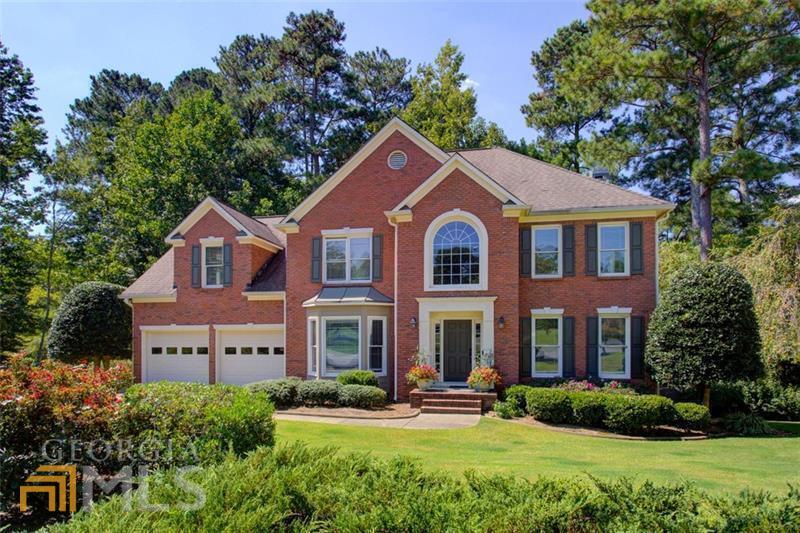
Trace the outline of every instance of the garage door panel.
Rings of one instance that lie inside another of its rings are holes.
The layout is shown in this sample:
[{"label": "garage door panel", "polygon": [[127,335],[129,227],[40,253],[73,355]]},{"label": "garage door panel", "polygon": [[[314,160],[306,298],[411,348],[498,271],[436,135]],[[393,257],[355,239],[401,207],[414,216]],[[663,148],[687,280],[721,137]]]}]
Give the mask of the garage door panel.
[{"label": "garage door panel", "polygon": [[209,352],[207,331],[160,331],[146,333],[145,373],[144,381],[149,382],[166,380],[208,383]]},{"label": "garage door panel", "polygon": [[262,330],[255,329],[223,331],[217,331],[219,351],[220,382],[240,385],[268,379],[273,379],[284,377],[285,373],[283,329],[266,328]]}]

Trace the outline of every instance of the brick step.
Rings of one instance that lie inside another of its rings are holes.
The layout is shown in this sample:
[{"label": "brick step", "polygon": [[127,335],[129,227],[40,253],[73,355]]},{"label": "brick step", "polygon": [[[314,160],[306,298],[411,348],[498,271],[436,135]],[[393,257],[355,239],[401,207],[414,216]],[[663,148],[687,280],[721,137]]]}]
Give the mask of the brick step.
[{"label": "brick step", "polygon": [[474,407],[456,407],[434,406],[429,406],[423,405],[420,409],[420,413],[443,414],[481,414],[481,410],[480,406]]},{"label": "brick step", "polygon": [[422,400],[422,407],[458,407],[481,408],[481,399],[461,399],[439,398],[426,398]]}]

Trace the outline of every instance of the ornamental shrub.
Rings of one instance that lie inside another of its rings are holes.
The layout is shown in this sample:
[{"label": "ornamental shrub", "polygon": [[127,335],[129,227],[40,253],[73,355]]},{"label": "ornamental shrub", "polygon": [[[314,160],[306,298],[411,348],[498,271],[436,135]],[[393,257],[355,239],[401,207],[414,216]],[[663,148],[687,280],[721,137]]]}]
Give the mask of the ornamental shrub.
[{"label": "ornamental shrub", "polygon": [[337,382],[343,385],[360,385],[378,387],[378,381],[374,373],[368,370],[349,370],[340,373],[336,378]]},{"label": "ornamental shrub", "polygon": [[679,402],[674,405],[676,414],[675,419],[676,426],[686,430],[700,431],[704,432],[708,430],[711,420],[711,415],[709,409],[705,406],[694,403]]},{"label": "ornamental shrub", "polygon": [[674,406],[671,400],[663,396],[651,395],[640,395],[636,396],[613,394],[604,394],[605,400],[606,417],[603,422],[610,431],[627,434],[637,434],[651,430],[657,426],[672,423],[675,417]]},{"label": "ornamental shrub", "polygon": [[118,297],[124,287],[104,282],[86,282],[78,285],[65,296],[53,320],[48,337],[47,348],[49,355],[59,360],[67,362],[76,362],[86,358],[94,358],[96,362],[101,358],[129,358],[131,354],[131,309]]},{"label": "ornamental shrub", "polygon": [[527,385],[517,384],[518,385],[513,385],[504,389],[503,393],[506,402],[513,404],[520,410],[524,412],[526,411],[526,399],[525,399],[527,392],[533,388]]},{"label": "ornamental shrub", "polygon": [[526,409],[529,414],[533,416],[536,420],[558,424],[571,421],[572,410],[569,396],[567,392],[559,389],[551,388],[535,388],[531,387],[527,392],[526,397]]},{"label": "ornamental shrub", "polygon": [[524,413],[515,402],[507,401],[495,401],[492,408],[499,418],[506,419],[510,419],[522,416]]},{"label": "ornamental shrub", "polygon": [[382,407],[386,404],[387,396],[386,392],[382,389],[374,386],[354,384],[341,385],[339,393],[338,403],[342,406],[369,409],[373,409]]},{"label": "ornamental shrub", "polygon": [[281,409],[291,407],[297,403],[298,388],[302,380],[296,377],[290,377],[278,379],[268,380],[252,383],[246,386],[253,392],[264,392],[275,405],[276,407]]},{"label": "ornamental shrub", "polygon": [[[190,511],[173,504],[158,512],[143,512],[119,495],[96,505],[92,512],[76,514],[70,522],[56,526],[54,531],[240,531],[265,530],[308,531],[462,531],[466,532],[575,531],[800,531],[800,491],[790,486],[784,495],[750,491],[739,494],[709,494],[688,483],[664,484],[636,483],[628,479],[606,481],[585,475],[564,479],[542,476],[532,480],[502,475],[486,475],[472,472],[459,476],[430,471],[417,460],[400,458],[382,460],[359,453],[345,454],[333,448],[314,448],[295,444],[273,448],[261,448],[241,460],[230,458],[191,476],[191,481],[198,483],[206,498],[205,505]],[[194,503],[194,496],[181,489],[174,472],[150,479],[148,501],[156,503],[173,503],[181,496]]]},{"label": "ornamental shrub", "polygon": [[583,392],[573,392],[569,394],[571,402],[573,419],[574,423],[582,426],[595,427],[601,428],[606,417],[606,399],[607,395],[603,393]]},{"label": "ornamental shrub", "polygon": [[232,385],[166,382],[133,385],[125,393],[124,400],[112,425],[113,433],[117,438],[129,441],[132,449],[144,451],[133,459],[135,464],[146,463],[155,469],[192,464],[206,464],[221,460],[228,452],[241,456],[259,446],[271,446],[274,441],[275,424],[272,418],[274,408],[265,392],[254,392],[242,387]]},{"label": "ornamental shrub", "polygon": [[722,418],[722,425],[725,430],[733,433],[748,436],[766,435],[776,433],[763,418],[753,413],[733,413]]},{"label": "ornamental shrub", "polygon": [[712,388],[712,413],[718,417],[737,412],[752,413],[773,420],[781,420],[800,421],[800,387],[784,386],[777,381],[764,379],[764,380],[715,383]]},{"label": "ornamental shrub", "polygon": [[334,406],[338,404],[340,391],[342,385],[335,381],[327,380],[309,380],[300,382],[297,391],[297,398],[299,403],[308,406]]},{"label": "ornamental shrub", "polygon": [[746,280],[735,268],[712,262],[698,265],[690,265],[677,274],[662,295],[659,303],[650,320],[645,357],[653,378],[661,385],[686,390],[720,380],[732,380],[757,375],[760,371],[760,339],[753,303],[752,289]]}]

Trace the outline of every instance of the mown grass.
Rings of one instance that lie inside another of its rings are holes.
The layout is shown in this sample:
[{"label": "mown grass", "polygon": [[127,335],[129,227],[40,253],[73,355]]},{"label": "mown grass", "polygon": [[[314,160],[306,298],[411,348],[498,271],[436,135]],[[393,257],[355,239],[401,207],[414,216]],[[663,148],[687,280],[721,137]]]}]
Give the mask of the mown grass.
[{"label": "mown grass", "polygon": [[724,438],[699,441],[629,441],[572,435],[485,417],[476,427],[453,430],[411,430],[338,425],[279,420],[277,424],[276,442],[302,441],[312,445],[334,445],[345,451],[366,451],[383,458],[404,455],[420,458],[425,468],[458,473],[471,469],[486,473],[512,474],[534,479],[541,475],[564,476],[588,473],[606,480],[626,476],[639,481],[650,480],[662,483],[689,480],[699,487],[717,493],[736,493],[745,488],[765,490],[775,493],[786,493],[789,484],[800,485],[800,424],[779,424],[779,430],[792,433],[793,437]]}]

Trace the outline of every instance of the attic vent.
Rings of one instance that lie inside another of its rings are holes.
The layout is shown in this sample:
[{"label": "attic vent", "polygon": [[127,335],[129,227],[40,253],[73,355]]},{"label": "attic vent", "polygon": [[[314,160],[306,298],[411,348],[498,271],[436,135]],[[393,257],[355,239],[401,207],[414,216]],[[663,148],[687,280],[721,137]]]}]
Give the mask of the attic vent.
[{"label": "attic vent", "polygon": [[397,170],[401,169],[406,166],[407,161],[407,157],[405,153],[401,151],[394,151],[389,155],[388,162],[388,166],[392,169]]}]

